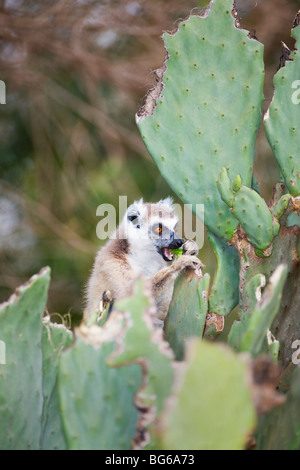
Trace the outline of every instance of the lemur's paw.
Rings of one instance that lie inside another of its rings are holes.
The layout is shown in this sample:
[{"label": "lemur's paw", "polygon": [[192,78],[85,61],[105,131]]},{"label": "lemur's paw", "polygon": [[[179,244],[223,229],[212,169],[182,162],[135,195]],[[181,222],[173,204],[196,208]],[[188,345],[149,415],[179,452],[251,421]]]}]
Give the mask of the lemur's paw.
[{"label": "lemur's paw", "polygon": [[202,272],[203,265],[202,263],[196,256],[192,255],[183,255],[176,261],[182,270],[183,269],[194,270],[196,275],[200,278],[203,277]]},{"label": "lemur's paw", "polygon": [[183,245],[182,247],[183,249],[183,255],[191,255],[189,256],[197,255],[199,251],[196,242],[193,240],[186,240]]},{"label": "lemur's paw", "polygon": [[99,304],[98,308],[99,316],[101,316],[104,311],[105,310],[106,310],[112,300],[112,295],[110,291],[108,290],[103,292],[102,298]]},{"label": "lemur's paw", "polygon": [[107,303],[109,303],[113,300],[111,292],[108,290],[107,290],[103,292],[103,296],[102,297],[103,303],[109,304]]}]

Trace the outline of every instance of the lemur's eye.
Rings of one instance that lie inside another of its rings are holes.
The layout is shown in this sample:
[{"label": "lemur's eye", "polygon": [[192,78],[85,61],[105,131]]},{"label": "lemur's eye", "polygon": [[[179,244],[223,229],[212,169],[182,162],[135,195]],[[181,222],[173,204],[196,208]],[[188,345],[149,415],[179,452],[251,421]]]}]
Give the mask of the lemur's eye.
[{"label": "lemur's eye", "polygon": [[156,231],[156,232],[160,234],[161,232],[162,234],[162,226],[160,225],[155,229]]}]

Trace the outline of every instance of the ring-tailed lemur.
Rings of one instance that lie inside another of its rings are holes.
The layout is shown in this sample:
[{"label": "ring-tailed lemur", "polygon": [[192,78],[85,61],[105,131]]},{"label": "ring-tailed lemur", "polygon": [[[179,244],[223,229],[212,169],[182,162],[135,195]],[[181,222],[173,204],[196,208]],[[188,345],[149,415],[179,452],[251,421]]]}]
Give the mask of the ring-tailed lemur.
[{"label": "ring-tailed lemur", "polygon": [[[186,268],[195,270],[198,275],[202,276],[201,270],[203,266],[200,260],[196,257],[198,250],[196,243],[190,240],[186,242],[182,239],[178,238],[175,230],[178,220],[172,208],[172,199],[168,198],[157,203],[144,203],[142,199],[132,204],[128,209],[122,221],[115,234],[103,248],[98,252],[87,288],[87,316],[92,315],[106,301],[114,301],[130,295],[135,281],[141,274],[151,279],[154,298],[156,302],[159,319],[163,321],[167,314],[173,291],[174,282],[179,273]],[[170,249],[183,247],[185,253],[168,266],[167,262],[174,260]]]}]

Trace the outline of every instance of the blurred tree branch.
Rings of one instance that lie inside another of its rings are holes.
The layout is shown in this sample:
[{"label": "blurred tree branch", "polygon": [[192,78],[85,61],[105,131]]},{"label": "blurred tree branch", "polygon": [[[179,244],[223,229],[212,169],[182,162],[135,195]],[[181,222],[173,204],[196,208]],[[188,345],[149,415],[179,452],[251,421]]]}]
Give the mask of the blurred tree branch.
[{"label": "blurred tree branch", "polygon": [[29,199],[25,194],[20,192],[16,187],[12,187],[4,181],[0,179],[0,184],[1,192],[6,195],[12,200],[14,200],[17,204],[22,206],[24,209],[30,213],[31,217],[36,217],[52,232],[59,238],[60,238],[64,241],[66,245],[83,253],[94,254],[95,250],[94,244],[82,238],[70,228],[70,226],[66,225],[62,222],[44,205],[35,201]]}]

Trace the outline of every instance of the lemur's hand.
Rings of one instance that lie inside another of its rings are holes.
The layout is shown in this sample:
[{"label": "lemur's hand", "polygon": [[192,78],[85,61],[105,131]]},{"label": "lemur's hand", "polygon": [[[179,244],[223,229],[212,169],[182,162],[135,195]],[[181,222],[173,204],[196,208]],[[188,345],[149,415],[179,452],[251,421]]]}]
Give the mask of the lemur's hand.
[{"label": "lemur's hand", "polygon": [[186,240],[183,245],[182,247],[183,249],[183,255],[191,255],[189,256],[197,255],[199,251],[196,242],[192,240]]},{"label": "lemur's hand", "polygon": [[200,278],[202,277],[202,271],[203,265],[202,263],[196,256],[192,255],[187,255],[185,254],[175,261],[174,266],[175,267],[180,271],[184,269],[194,270],[196,275]]}]

